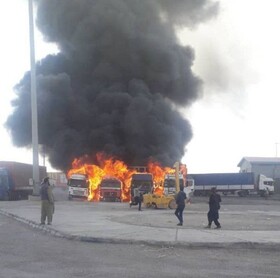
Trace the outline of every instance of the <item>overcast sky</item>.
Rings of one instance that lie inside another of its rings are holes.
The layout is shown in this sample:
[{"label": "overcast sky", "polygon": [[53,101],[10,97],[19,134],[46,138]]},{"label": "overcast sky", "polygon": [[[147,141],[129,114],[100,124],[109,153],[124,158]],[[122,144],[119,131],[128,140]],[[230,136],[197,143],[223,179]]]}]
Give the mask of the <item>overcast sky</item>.
[{"label": "overcast sky", "polygon": [[[194,135],[190,144],[186,146],[186,154],[182,161],[187,164],[190,173],[215,172],[234,172],[238,171],[237,163],[245,156],[265,156],[273,157],[280,153],[280,134],[278,126],[279,110],[279,97],[280,88],[277,68],[280,61],[280,43],[277,30],[280,23],[280,19],[278,15],[280,4],[277,0],[258,1],[250,0],[220,0],[221,8],[219,15],[210,21],[200,25],[195,30],[183,29],[178,29],[178,35],[182,44],[192,46],[195,50],[195,59],[193,70],[204,82],[204,97],[189,108],[182,111],[192,124]],[[9,160],[32,163],[32,153],[23,149],[19,149],[12,146],[10,137],[3,125],[7,117],[12,112],[10,101],[14,98],[13,87],[22,77],[29,68],[28,6],[28,0],[10,0],[0,2],[0,29],[1,34],[0,69],[1,76],[0,89],[0,135],[1,139],[0,160]],[[36,38],[36,60],[44,57],[49,53],[57,51],[55,46],[45,44],[38,32]],[[39,164],[43,164],[42,157]]]}]

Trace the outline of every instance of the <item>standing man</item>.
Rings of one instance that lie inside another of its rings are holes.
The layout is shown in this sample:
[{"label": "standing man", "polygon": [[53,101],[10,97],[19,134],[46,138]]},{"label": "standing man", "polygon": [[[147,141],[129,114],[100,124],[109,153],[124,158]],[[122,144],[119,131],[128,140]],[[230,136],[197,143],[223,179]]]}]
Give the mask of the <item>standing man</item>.
[{"label": "standing man", "polygon": [[216,224],[216,229],[220,229],[221,227],[221,226],[218,220],[219,218],[219,213],[221,198],[219,194],[217,193],[216,192],[216,188],[214,187],[212,188],[211,189],[211,193],[209,199],[209,211],[207,217],[208,215],[208,226],[205,227],[207,228],[211,228],[211,225],[214,220],[215,226]]},{"label": "standing man", "polygon": [[140,192],[139,196],[138,209],[140,211],[142,211],[141,207],[143,200],[143,193]]},{"label": "standing man", "polygon": [[54,199],[50,183],[49,182],[49,177],[45,177],[41,185],[40,196],[41,194],[41,225],[44,225],[47,217],[47,224],[50,225],[52,224],[52,219],[54,211]]},{"label": "standing man", "polygon": [[186,193],[184,191],[184,186],[182,185],[180,185],[180,190],[176,197],[176,201],[177,207],[175,211],[175,214],[179,221],[180,222],[176,225],[178,226],[182,226],[183,224],[183,212],[185,208]]}]

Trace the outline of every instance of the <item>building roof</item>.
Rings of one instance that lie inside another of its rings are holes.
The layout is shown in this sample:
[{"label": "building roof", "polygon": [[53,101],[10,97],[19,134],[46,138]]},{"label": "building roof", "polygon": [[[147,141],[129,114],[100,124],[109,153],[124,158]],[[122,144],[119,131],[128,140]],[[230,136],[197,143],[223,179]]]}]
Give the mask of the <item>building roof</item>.
[{"label": "building roof", "polygon": [[237,166],[240,167],[244,161],[247,161],[252,164],[280,164],[280,158],[278,157],[243,157],[240,162],[239,162]]}]

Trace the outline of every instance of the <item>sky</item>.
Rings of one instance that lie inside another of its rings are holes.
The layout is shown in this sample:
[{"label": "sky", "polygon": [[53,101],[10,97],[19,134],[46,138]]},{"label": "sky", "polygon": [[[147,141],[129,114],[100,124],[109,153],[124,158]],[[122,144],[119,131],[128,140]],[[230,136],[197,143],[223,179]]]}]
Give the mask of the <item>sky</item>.
[{"label": "sky", "polygon": [[[182,162],[186,164],[190,173],[236,172],[240,169],[236,166],[244,156],[273,157],[280,155],[280,131],[278,127],[280,91],[280,85],[277,76],[280,59],[280,41],[277,30],[280,23],[278,13],[280,5],[277,0],[260,1],[248,0],[220,0],[220,14],[211,20],[204,23],[191,30],[178,27],[178,38],[183,45],[190,45],[195,51],[195,59],[192,71],[204,81],[204,97],[197,101],[190,107],[181,111],[191,123],[193,130],[193,138],[187,146]],[[32,163],[32,151],[13,147],[8,133],[3,125],[12,110],[10,103],[14,96],[13,88],[30,68],[28,26],[28,0],[8,0],[0,4],[0,30],[2,38],[0,64],[0,135],[1,139],[0,160],[9,160],[21,162]],[[35,39],[36,55],[36,60],[40,60],[48,54],[57,52],[56,46],[44,42],[41,35],[37,30]],[[53,170],[47,160],[45,162],[49,172]],[[40,164],[44,165],[44,159],[40,156]]]}]

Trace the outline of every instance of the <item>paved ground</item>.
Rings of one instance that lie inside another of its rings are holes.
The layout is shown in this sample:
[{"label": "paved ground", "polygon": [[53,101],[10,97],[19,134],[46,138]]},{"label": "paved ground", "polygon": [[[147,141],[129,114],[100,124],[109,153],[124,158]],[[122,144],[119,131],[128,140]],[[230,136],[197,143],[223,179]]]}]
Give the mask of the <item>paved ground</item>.
[{"label": "paved ground", "polygon": [[176,227],[177,221],[174,215],[174,210],[164,209],[144,209],[140,213],[136,207],[129,208],[128,203],[98,203],[79,201],[60,200],[56,202],[53,226],[39,226],[40,212],[40,201],[36,199],[23,201],[0,202],[0,213],[7,215],[43,231],[51,233],[55,236],[58,236],[85,241],[123,243],[142,243],[162,245],[205,246],[209,247],[240,246],[256,247],[260,246],[280,249],[280,201],[256,197],[252,198],[223,197],[222,207],[220,213],[220,221],[223,229],[217,230],[213,228],[211,230],[203,228],[207,224],[206,217],[208,207],[206,198],[193,198],[192,203],[187,205],[184,215],[184,226]]}]

